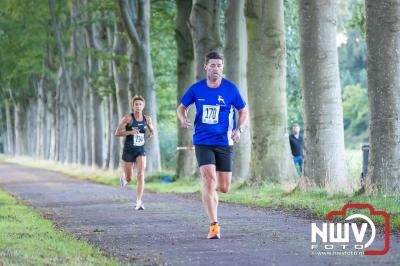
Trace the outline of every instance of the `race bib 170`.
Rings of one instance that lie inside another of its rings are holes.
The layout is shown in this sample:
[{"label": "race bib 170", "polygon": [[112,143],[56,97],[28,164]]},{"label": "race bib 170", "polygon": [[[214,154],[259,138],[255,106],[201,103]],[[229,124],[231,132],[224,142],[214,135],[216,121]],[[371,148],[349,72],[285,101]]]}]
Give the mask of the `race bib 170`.
[{"label": "race bib 170", "polygon": [[218,121],[219,116],[220,106],[216,105],[203,105],[203,111],[202,122],[206,124],[216,124],[220,121]]}]

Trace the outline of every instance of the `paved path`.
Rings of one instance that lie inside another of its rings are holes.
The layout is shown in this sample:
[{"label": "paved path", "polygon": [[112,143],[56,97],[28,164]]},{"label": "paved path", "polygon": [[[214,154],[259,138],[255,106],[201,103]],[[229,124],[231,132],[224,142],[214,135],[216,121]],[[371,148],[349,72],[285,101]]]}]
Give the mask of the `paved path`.
[{"label": "paved path", "polygon": [[399,265],[400,257],[400,238],[392,235],[390,252],[384,256],[312,256],[310,250],[310,221],[282,212],[224,204],[220,204],[219,211],[220,223],[222,227],[222,240],[209,240],[205,239],[208,228],[208,223],[199,200],[168,194],[145,193],[144,203],[147,209],[143,211],[134,211],[134,195],[131,189],[124,189],[77,180],[53,172],[8,164],[0,164],[0,188],[18,197],[42,213],[45,217],[54,221],[58,227],[80,239],[87,241],[99,247],[105,254],[117,257],[126,264],[154,265],[395,265]]}]

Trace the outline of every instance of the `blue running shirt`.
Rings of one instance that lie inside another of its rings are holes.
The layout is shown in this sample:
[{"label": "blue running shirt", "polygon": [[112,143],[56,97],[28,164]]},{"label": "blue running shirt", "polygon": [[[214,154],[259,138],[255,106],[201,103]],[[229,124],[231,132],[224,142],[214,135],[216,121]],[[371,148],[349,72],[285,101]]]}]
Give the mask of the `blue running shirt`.
[{"label": "blue running shirt", "polygon": [[235,84],[226,79],[223,78],[221,84],[218,88],[209,88],[205,79],[194,84],[186,91],[181,100],[181,104],[187,107],[194,103],[196,106],[196,115],[194,123],[193,145],[231,146],[234,144],[231,138],[232,130],[236,128],[235,112],[234,107],[238,110],[243,109],[246,105]]}]

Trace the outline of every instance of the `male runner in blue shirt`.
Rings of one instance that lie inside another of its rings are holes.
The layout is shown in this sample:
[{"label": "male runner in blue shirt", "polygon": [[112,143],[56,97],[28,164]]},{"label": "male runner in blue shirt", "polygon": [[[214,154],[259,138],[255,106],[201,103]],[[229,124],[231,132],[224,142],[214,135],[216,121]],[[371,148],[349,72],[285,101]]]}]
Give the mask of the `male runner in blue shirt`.
[{"label": "male runner in blue shirt", "polygon": [[[193,143],[195,147],[196,158],[199,166],[203,184],[202,195],[203,204],[209,218],[211,224],[208,239],[220,239],[220,229],[217,218],[218,196],[217,191],[224,193],[228,192],[231,184],[233,151],[233,144],[239,142],[241,133],[247,118],[247,110],[246,105],[235,84],[226,79],[222,78],[223,66],[223,55],[217,52],[210,52],[206,57],[204,68],[206,72],[207,78],[192,85],[184,94],[177,110],[177,114],[183,128],[187,128],[192,125],[187,116],[187,110],[194,103],[196,107],[196,115],[194,123],[194,128]],[[234,109],[238,110],[238,125],[236,125],[235,113]]]}]

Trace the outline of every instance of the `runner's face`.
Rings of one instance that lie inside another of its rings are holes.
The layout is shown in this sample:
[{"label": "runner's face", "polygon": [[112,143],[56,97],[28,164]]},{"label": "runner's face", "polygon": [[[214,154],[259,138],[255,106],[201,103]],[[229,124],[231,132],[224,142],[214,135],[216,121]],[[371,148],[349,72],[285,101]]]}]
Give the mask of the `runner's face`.
[{"label": "runner's face", "polygon": [[300,127],[298,126],[294,126],[292,127],[293,133],[294,134],[298,134],[300,131]]},{"label": "runner's face", "polygon": [[214,82],[221,78],[222,77],[223,67],[223,61],[220,59],[210,59],[207,64],[205,64],[204,68],[205,68],[207,76],[207,79],[213,82]]},{"label": "runner's face", "polygon": [[133,106],[134,112],[142,113],[141,112],[143,111],[144,107],[144,102],[140,100],[136,100],[134,103],[134,108]]}]

